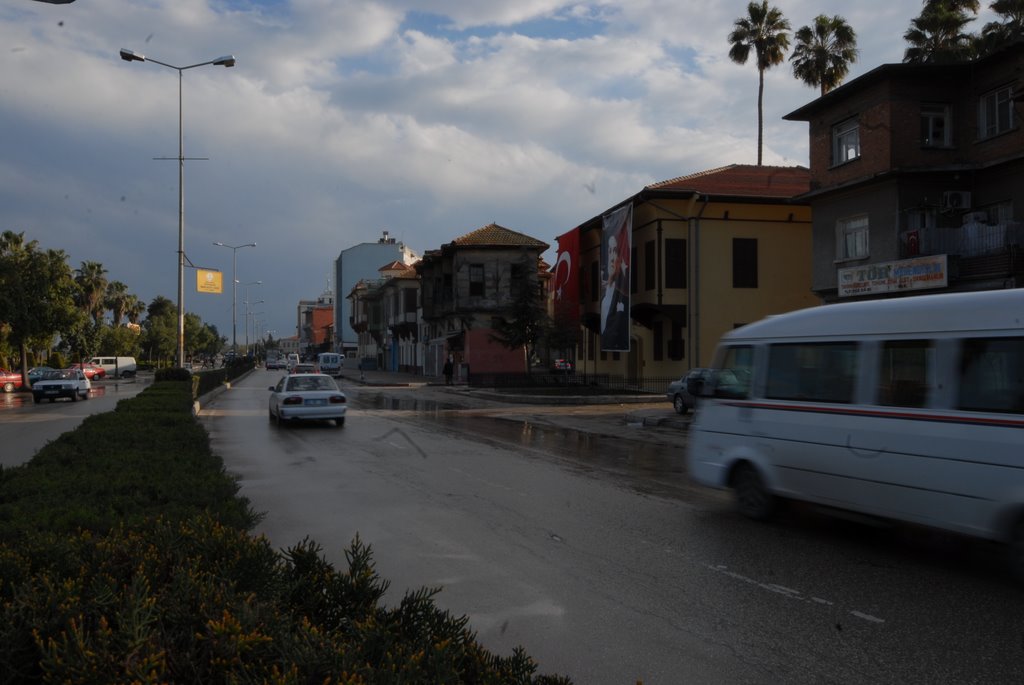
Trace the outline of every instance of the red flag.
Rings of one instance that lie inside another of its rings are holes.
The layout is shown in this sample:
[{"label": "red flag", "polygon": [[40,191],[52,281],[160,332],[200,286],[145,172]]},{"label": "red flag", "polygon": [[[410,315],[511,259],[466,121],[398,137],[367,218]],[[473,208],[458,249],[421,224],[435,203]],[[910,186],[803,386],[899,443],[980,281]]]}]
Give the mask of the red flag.
[{"label": "red flag", "polygon": [[557,237],[558,247],[556,262],[552,270],[553,276],[552,281],[554,296],[555,315],[565,323],[577,324],[579,320],[579,304],[580,300],[579,277],[579,228],[574,228],[569,232]]}]

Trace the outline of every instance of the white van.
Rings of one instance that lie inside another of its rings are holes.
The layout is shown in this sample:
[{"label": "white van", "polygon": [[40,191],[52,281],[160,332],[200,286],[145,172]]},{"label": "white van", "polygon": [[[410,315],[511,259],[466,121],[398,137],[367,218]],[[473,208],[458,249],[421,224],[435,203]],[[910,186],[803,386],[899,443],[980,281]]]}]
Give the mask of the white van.
[{"label": "white van", "polygon": [[290,372],[301,362],[299,355],[296,353],[288,353],[286,359],[286,371]]},{"label": "white van", "polygon": [[772,317],[725,334],[716,352],[711,379],[705,383],[687,445],[690,474],[700,484],[735,490],[739,511],[753,518],[768,518],[779,498],[791,498],[878,517],[915,523],[1011,544],[1014,570],[1024,577],[1024,289],[917,296],[823,306]]},{"label": "white van", "polygon": [[134,357],[112,356],[98,356],[90,359],[89,363],[103,368],[107,376],[112,378],[117,377],[125,378],[134,377],[137,372],[137,364]]},{"label": "white van", "polygon": [[340,376],[341,372],[344,355],[336,353],[319,353],[317,359],[317,368],[320,373],[332,376]]}]

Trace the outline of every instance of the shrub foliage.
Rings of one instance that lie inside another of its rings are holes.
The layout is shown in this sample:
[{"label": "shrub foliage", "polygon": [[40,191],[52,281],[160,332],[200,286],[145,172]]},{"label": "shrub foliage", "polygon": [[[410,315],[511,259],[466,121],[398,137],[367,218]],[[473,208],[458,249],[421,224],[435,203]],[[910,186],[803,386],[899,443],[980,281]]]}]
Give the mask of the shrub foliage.
[{"label": "shrub foliage", "polygon": [[408,592],[395,607],[380,604],[389,584],[376,573],[370,548],[357,537],[346,551],[347,571],[336,570],[309,538],[282,553],[272,550],[267,540],[248,533],[258,519],[219,459],[210,452],[208,437],[191,415],[191,383],[159,382],[137,397],[120,402],[114,412],[89,418],[78,429],[49,444],[26,466],[0,471],[0,683],[139,683],[569,683],[564,677],[536,675],[536,664],[520,649],[503,658],[480,647],[465,617],[454,617],[434,604],[435,588]]}]

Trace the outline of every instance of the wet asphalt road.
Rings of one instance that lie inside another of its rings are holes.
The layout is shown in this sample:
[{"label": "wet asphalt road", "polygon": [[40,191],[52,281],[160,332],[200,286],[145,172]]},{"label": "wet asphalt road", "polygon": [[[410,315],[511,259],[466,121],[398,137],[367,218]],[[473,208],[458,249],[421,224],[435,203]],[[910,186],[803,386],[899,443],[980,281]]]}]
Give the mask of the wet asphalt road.
[{"label": "wet asphalt road", "polygon": [[276,375],[258,371],[204,407],[201,417],[229,470],[240,477],[243,492],[266,516],[258,529],[279,549],[311,536],[335,565],[344,565],[344,549],[357,534],[373,547],[379,573],[392,583],[387,602],[422,586],[439,587],[438,604],[466,617],[484,645],[503,655],[522,644],[544,672],[570,675],[577,683],[901,683],[1024,682],[1024,626],[1021,588],[1004,577],[993,547],[897,528],[871,528],[796,509],[774,524],[755,524],[733,514],[728,496],[687,484],[679,435],[638,431],[622,423],[623,410],[592,416],[590,410],[473,405],[421,388],[378,389],[345,385],[351,403],[345,429],[323,424],[278,428],[267,421],[267,386]]}]

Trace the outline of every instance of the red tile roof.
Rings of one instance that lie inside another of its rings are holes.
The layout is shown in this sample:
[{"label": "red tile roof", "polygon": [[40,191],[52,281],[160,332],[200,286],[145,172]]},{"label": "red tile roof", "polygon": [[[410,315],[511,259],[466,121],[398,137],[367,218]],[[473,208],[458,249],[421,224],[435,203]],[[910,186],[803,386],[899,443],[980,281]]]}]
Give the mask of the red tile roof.
[{"label": "red tile roof", "polygon": [[788,167],[745,165],[734,164],[704,171],[652,184],[646,187],[647,190],[693,191],[709,195],[778,198],[789,198],[808,192],[810,188],[810,170],[800,166]]},{"label": "red tile roof", "polygon": [[548,244],[526,235],[492,223],[453,240],[450,245],[459,247],[470,246],[493,246],[497,247],[512,246],[519,246],[534,247],[544,250],[548,248]]}]

